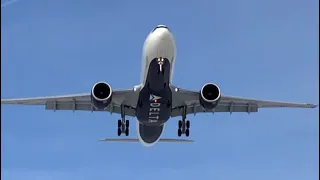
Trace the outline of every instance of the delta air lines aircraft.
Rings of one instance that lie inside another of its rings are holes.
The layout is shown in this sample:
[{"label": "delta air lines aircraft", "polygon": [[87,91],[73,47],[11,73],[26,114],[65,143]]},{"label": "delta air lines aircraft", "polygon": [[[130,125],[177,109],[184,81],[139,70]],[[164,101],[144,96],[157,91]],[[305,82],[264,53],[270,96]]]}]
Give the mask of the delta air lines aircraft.
[{"label": "delta air lines aircraft", "polygon": [[317,106],[312,104],[298,103],[278,102],[252,99],[223,95],[219,86],[214,83],[207,83],[202,86],[198,92],[177,87],[172,83],[172,79],[176,57],[176,44],[172,32],[164,25],[159,25],[153,29],[147,37],[144,44],[142,58],[141,80],[139,84],[129,89],[114,89],[106,82],[101,81],[94,84],[90,93],[32,98],[10,99],[1,99],[1,104],[44,105],[46,110],[98,111],[102,111],[120,114],[121,116],[117,123],[117,135],[129,136],[129,120],[126,120],[126,116],[136,117],[136,128],[138,139],[124,138],[102,139],[102,141],[139,142],[146,146],[151,146],[158,142],[192,142],[191,140],[185,139],[160,139],[166,123],[171,117],[182,116],[178,123],[177,134],[180,138],[183,134],[188,137],[190,133],[190,121],[186,119],[188,114],[205,113],[216,113],[223,112],[234,113],[241,112],[252,113],[257,112],[261,108],[281,107],[302,108],[314,108]]}]

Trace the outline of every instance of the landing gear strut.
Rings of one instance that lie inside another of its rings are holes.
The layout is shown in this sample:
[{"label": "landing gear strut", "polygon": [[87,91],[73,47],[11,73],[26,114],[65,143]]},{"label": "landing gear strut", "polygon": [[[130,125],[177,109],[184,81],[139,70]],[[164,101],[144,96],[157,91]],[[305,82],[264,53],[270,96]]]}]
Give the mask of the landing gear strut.
[{"label": "landing gear strut", "polygon": [[178,135],[180,138],[182,134],[185,134],[187,138],[190,134],[190,129],[189,131],[190,125],[190,121],[188,120],[186,120],[186,109],[187,107],[185,106],[183,107],[182,120],[179,120],[178,123]]},{"label": "landing gear strut", "polygon": [[164,58],[160,57],[157,59],[158,66],[159,64],[159,69],[158,74],[162,73],[163,74],[164,73],[163,70]]},{"label": "landing gear strut", "polygon": [[123,106],[121,106],[121,120],[118,120],[118,124],[117,135],[120,136],[124,133],[127,136],[129,136],[129,120],[125,120],[125,110]]}]

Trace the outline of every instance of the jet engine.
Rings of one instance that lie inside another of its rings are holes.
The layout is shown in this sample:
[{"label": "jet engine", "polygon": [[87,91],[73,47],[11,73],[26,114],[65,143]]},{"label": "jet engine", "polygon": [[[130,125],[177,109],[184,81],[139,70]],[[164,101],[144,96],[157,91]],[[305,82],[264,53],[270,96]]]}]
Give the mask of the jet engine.
[{"label": "jet engine", "polygon": [[213,110],[218,104],[220,100],[221,96],[221,91],[219,87],[216,84],[212,83],[207,83],[202,87],[200,91],[200,95],[199,100],[201,105],[207,110]]},{"label": "jet engine", "polygon": [[96,108],[100,110],[107,108],[110,103],[112,99],[112,89],[110,85],[108,83],[104,82],[97,82],[93,87],[91,91],[91,101]]}]

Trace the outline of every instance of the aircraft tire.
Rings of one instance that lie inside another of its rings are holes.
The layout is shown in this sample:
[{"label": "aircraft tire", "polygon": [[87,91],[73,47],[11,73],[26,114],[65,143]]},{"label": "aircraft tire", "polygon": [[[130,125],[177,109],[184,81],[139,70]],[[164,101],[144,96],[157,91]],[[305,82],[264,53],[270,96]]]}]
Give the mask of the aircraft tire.
[{"label": "aircraft tire", "polygon": [[190,121],[188,119],[186,122],[186,128],[189,129],[190,127]]},{"label": "aircraft tire", "polygon": [[121,120],[118,120],[118,128],[121,128],[122,124]]},{"label": "aircraft tire", "polygon": [[179,127],[178,132],[178,136],[181,137],[182,133],[182,131]]},{"label": "aircraft tire", "polygon": [[181,129],[182,127],[182,121],[180,119],[178,122],[178,128]]},{"label": "aircraft tire", "polygon": [[185,131],[186,137],[188,137],[190,133],[189,129],[186,129],[186,133]]},{"label": "aircraft tire", "polygon": [[125,124],[127,129],[129,128],[129,123],[130,125],[129,119],[128,121],[127,119]]}]

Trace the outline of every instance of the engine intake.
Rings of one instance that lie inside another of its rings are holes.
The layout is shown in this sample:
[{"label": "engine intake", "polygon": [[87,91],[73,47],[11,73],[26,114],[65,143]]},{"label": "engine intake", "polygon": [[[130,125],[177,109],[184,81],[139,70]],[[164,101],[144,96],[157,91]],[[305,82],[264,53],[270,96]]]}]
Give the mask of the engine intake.
[{"label": "engine intake", "polygon": [[110,103],[112,99],[112,89],[110,85],[108,83],[104,82],[97,82],[93,87],[91,91],[91,100],[94,106],[98,109],[103,109],[107,108]]},{"label": "engine intake", "polygon": [[200,91],[200,95],[199,100],[201,105],[207,110],[212,110],[216,107],[220,100],[221,96],[221,91],[219,87],[216,84],[212,83],[207,83],[202,87]]}]

